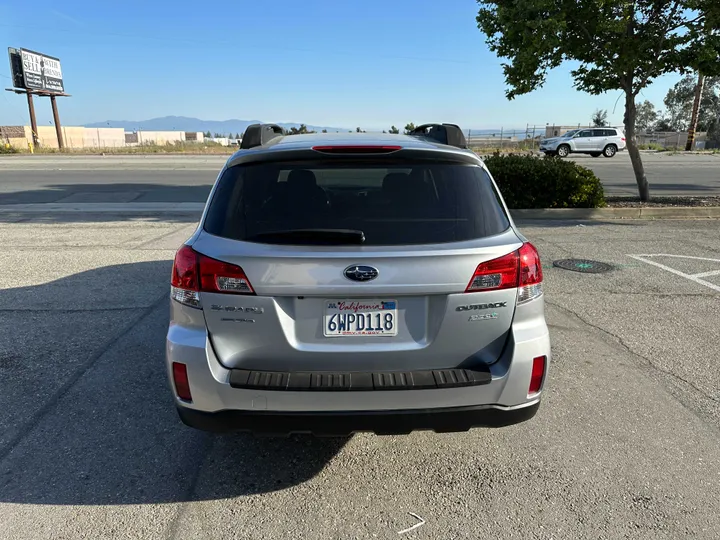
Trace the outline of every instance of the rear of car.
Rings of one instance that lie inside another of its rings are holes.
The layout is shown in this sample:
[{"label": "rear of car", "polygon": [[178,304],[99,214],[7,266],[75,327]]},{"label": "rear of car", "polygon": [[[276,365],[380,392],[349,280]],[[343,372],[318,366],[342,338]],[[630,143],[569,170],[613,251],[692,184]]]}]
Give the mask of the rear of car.
[{"label": "rear of car", "polygon": [[190,426],[215,431],[237,429],[279,434],[295,432],[342,435],[358,431],[406,433],[416,429],[458,431],[477,426],[503,426],[531,418],[537,410],[550,356],[549,336],[544,317],[541,264],[536,250],[515,229],[489,173],[474,153],[402,136],[380,141],[363,137],[341,145],[332,137],[297,136],[274,139],[274,143],[238,153],[220,174],[196,234],[177,252],[172,277],[171,321],[167,338],[167,364],[180,417]]}]

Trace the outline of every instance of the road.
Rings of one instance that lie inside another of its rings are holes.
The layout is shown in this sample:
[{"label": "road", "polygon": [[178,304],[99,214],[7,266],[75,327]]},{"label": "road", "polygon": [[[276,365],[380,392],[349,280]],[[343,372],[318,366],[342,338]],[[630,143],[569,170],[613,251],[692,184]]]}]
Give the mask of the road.
[{"label": "road", "polygon": [[[0,213],[3,249],[0,253],[0,540],[95,539],[399,538],[398,532],[424,519],[425,523],[402,538],[713,539],[720,537],[720,383],[717,315],[720,298],[720,261],[720,242],[720,221],[522,223],[520,228],[538,247],[544,262],[546,300],[554,357],[541,410],[531,422],[499,430],[480,429],[458,434],[415,433],[409,436],[385,437],[363,434],[347,439],[265,439],[244,435],[211,435],[184,428],[174,412],[163,366],[164,336],[168,321],[168,279],[174,250],[193,231],[196,216],[159,214],[153,220],[99,211],[95,221],[90,213]],[[551,267],[553,259],[588,256],[617,266],[610,274],[586,275]]]},{"label": "road", "polygon": [[[68,203],[122,202],[204,202],[218,172],[226,158],[222,156],[55,156],[40,155],[36,156],[4,156],[0,161],[0,205],[55,202]],[[653,193],[657,195],[720,195],[720,155],[674,155],[645,153],[643,158]],[[593,169],[601,179],[608,195],[636,195],[637,189],[628,154],[624,152],[611,159],[590,157],[581,155],[573,158],[579,163]]]}]

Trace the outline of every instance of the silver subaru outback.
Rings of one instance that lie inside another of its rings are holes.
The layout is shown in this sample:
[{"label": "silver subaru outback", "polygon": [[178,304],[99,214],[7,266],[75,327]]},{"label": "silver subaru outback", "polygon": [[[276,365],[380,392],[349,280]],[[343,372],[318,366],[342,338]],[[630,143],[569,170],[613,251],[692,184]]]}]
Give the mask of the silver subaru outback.
[{"label": "silver subaru outback", "polygon": [[212,190],[197,231],[176,253],[171,280],[171,317],[166,346],[167,367],[177,409],[184,424],[208,431],[244,430],[269,434],[310,433],[339,437],[363,430],[383,434],[409,433],[414,430],[464,431],[477,426],[500,427],[528,420],[538,411],[551,353],[544,311],[541,264],[537,250],[517,229],[487,168],[466,145],[460,129],[448,123],[422,126],[409,135],[349,134],[314,134],[285,136],[277,125],[258,125],[248,128],[239,150],[227,161]]}]

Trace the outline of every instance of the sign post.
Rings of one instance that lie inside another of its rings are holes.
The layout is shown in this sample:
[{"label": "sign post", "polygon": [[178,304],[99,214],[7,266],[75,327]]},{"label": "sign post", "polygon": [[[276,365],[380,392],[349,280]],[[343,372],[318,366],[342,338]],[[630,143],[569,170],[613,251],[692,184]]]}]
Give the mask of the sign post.
[{"label": "sign post", "polygon": [[33,145],[35,147],[39,146],[39,143],[37,129],[37,124],[34,106],[32,93],[27,92],[27,97],[29,113],[30,118],[32,135]]},{"label": "sign post", "polygon": [[13,87],[5,90],[19,94],[23,93],[27,95],[33,143],[35,147],[40,145],[33,99],[34,95],[50,97],[58,144],[58,148],[62,150],[64,146],[62,132],[56,100],[56,97],[70,97],[64,90],[63,75],[59,58],[52,57],[26,49],[19,49],[8,47]]}]

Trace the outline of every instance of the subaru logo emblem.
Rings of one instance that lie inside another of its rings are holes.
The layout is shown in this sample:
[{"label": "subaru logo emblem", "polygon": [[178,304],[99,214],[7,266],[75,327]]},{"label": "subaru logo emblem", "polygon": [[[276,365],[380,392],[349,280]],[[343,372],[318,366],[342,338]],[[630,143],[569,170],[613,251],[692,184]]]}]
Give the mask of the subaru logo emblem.
[{"label": "subaru logo emblem", "polygon": [[344,271],[344,277],[353,281],[363,282],[375,279],[379,275],[379,271],[374,267],[362,265],[354,265],[347,267]]}]

